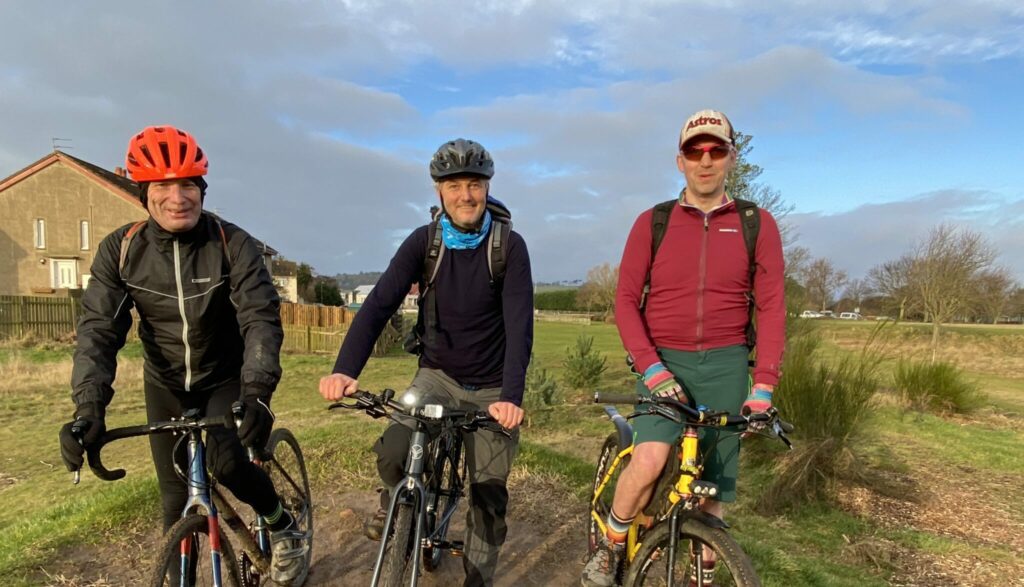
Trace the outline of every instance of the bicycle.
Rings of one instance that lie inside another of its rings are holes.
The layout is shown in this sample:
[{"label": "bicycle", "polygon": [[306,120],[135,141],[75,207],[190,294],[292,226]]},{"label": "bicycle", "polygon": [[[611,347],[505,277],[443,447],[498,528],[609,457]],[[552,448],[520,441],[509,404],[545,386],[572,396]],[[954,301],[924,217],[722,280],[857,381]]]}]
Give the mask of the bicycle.
[{"label": "bicycle", "polygon": [[680,441],[675,445],[657,482],[649,504],[634,520],[627,534],[624,557],[617,574],[620,584],[628,587],[688,585],[693,579],[699,587],[706,584],[705,570],[705,547],[715,553],[713,585],[734,585],[742,587],[759,587],[761,583],[748,556],[727,532],[728,523],[699,509],[701,500],[717,496],[718,488],[715,484],[701,479],[704,457],[699,450],[698,429],[738,435],[752,423],[764,423],[767,432],[752,432],[777,438],[792,449],[787,435],[794,428],[779,418],[777,410],[745,416],[711,411],[700,405],[697,409],[668,397],[641,398],[633,395],[618,395],[595,393],[595,403],[614,404],[641,404],[631,415],[623,416],[610,404],[603,408],[616,427],[602,446],[594,481],[588,525],[588,545],[592,554],[605,533],[612,500],[607,488],[615,486],[621,465],[628,461],[633,450],[633,432],[628,420],[641,415],[654,414],[685,425]]},{"label": "bicycle", "polygon": [[374,419],[385,417],[398,422],[399,416],[412,419],[417,424],[411,438],[405,468],[406,476],[392,489],[384,528],[371,582],[372,586],[396,587],[406,584],[414,587],[418,584],[420,564],[427,573],[439,569],[445,550],[456,556],[462,555],[463,541],[447,540],[447,532],[459,502],[464,496],[464,482],[466,467],[461,433],[484,427],[509,435],[486,412],[457,410],[434,404],[418,406],[398,402],[393,399],[395,392],[386,388],[379,396],[365,391],[358,391],[351,396],[355,403],[340,401],[332,403],[327,409],[354,409],[364,411]]},{"label": "bicycle", "polygon": [[[187,472],[181,470],[175,461],[175,469],[187,484],[189,496],[181,518],[164,535],[150,582],[154,585],[197,585],[257,587],[268,582],[271,559],[270,530],[263,517],[258,515],[248,525],[225,497],[222,489],[207,474],[205,450],[202,431],[217,427],[236,427],[241,418],[241,404],[234,404],[232,416],[201,418],[199,409],[189,409],[179,419],[108,430],[101,439],[87,448],[87,462],[92,472],[103,481],[115,481],[126,476],[124,469],[109,470],[102,464],[101,451],[106,444],[120,439],[166,433],[181,434],[174,450],[175,455],[181,443],[187,441]],[[249,449],[249,458],[264,468],[274,483],[283,505],[294,517],[298,528],[293,537],[301,540],[302,546],[296,556],[302,558],[303,571],[290,585],[298,587],[306,580],[312,555],[312,505],[308,477],[301,449],[293,434],[286,429],[273,429],[264,450]],[[221,522],[225,523],[239,541],[242,553],[236,557],[233,545],[225,536]],[[71,432],[80,439],[85,434],[84,423],[75,422]],[[80,470],[74,472],[73,483],[79,484]]]}]

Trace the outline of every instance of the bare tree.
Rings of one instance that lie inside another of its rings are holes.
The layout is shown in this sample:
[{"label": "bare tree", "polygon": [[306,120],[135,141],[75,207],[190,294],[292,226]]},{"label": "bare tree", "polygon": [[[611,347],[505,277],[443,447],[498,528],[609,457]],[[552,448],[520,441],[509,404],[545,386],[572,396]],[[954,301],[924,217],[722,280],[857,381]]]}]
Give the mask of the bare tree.
[{"label": "bare tree", "polygon": [[616,287],[618,281],[619,269],[617,265],[613,267],[608,263],[591,268],[588,272],[586,281],[580,288],[577,294],[577,303],[590,309],[605,312],[606,316],[614,311]]},{"label": "bare tree", "polygon": [[785,278],[799,279],[799,276],[803,275],[810,261],[811,257],[810,252],[807,248],[795,245],[784,248],[785,264]]},{"label": "bare tree", "polygon": [[975,280],[975,307],[980,316],[996,324],[1006,309],[1014,292],[1017,288],[1017,284],[1006,267],[995,267],[979,273]]},{"label": "bare tree", "polygon": [[753,137],[737,131],[735,137],[735,145],[737,153],[737,160],[727,179],[727,188],[730,196],[751,201],[771,213],[777,222],[782,240],[784,244],[790,243],[794,237],[790,225],[784,220],[796,207],[792,204],[786,203],[777,189],[757,181],[764,170],[761,166],[751,163],[747,158],[753,147],[751,143]]},{"label": "bare tree", "polygon": [[903,320],[907,312],[911,309],[913,292],[910,284],[911,268],[915,259],[910,255],[904,255],[898,259],[884,263],[871,269],[867,275],[873,289],[883,296],[887,301],[892,310],[896,310],[898,320]]},{"label": "bare tree", "polygon": [[909,279],[911,290],[932,323],[932,363],[936,361],[941,324],[948,321],[969,306],[974,289],[974,283],[977,276],[994,262],[996,251],[980,233],[946,224],[942,224],[932,230],[927,237],[915,247]]},{"label": "bare tree", "polygon": [[818,258],[809,262],[806,268],[802,271],[803,284],[811,301],[819,306],[821,310],[826,310],[834,298],[836,292],[847,283],[847,272],[837,269],[827,258]]},{"label": "bare tree", "polygon": [[854,311],[859,311],[864,299],[873,293],[869,280],[865,278],[856,278],[849,281],[844,291],[843,298],[854,304]]}]

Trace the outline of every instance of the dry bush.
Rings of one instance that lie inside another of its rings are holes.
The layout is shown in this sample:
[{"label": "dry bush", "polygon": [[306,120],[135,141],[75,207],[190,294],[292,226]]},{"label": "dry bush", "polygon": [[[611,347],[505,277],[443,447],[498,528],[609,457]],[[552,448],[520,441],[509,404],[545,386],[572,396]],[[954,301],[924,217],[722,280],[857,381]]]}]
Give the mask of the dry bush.
[{"label": "dry bush", "polygon": [[776,405],[784,418],[796,426],[794,437],[796,448],[780,458],[773,469],[773,479],[759,499],[759,508],[768,511],[775,511],[833,497],[837,481],[855,476],[862,468],[851,447],[853,438],[869,414],[870,404],[879,386],[878,368],[879,356],[871,341],[857,354],[845,355],[837,360],[824,361],[818,355],[820,340],[813,330],[789,341],[785,369],[776,394]]}]

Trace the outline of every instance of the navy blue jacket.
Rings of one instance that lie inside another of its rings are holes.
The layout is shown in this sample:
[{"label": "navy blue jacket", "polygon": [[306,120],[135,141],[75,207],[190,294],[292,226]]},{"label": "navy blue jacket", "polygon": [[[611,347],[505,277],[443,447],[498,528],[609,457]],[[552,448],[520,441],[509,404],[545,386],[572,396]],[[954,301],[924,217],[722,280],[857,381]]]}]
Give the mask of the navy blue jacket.
[{"label": "navy blue jacket", "polygon": [[[502,387],[501,399],[520,405],[523,397],[526,370],[531,356],[533,331],[533,286],[528,252],[525,242],[518,233],[511,231],[508,244],[506,274],[500,285],[490,286],[486,242],[475,249],[445,251],[433,286],[437,307],[439,336],[433,337],[433,344],[425,343],[419,362],[420,367],[440,369],[462,385],[482,388]],[[415,230],[403,243],[358,312],[344,340],[333,370],[357,379],[371,353],[374,344],[390,317],[395,313],[415,282],[423,289],[423,271],[428,243],[428,225]]]}]

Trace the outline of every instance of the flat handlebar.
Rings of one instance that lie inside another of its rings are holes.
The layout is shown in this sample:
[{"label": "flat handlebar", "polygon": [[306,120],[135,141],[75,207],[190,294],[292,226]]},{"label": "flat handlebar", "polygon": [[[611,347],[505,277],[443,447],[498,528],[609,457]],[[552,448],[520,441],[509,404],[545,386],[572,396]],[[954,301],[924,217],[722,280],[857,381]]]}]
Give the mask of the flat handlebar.
[{"label": "flat handlebar", "polygon": [[594,394],[594,403],[638,405],[645,402],[652,405],[648,413],[659,415],[681,424],[683,419],[693,424],[717,427],[736,426],[746,426],[752,423],[762,422],[771,424],[776,434],[789,446],[789,440],[785,436],[794,430],[793,425],[781,419],[774,407],[766,412],[743,415],[731,415],[727,413],[694,408],[690,405],[669,397],[644,397],[634,394],[604,393],[599,391]]},{"label": "flat handlebar", "polygon": [[423,405],[406,405],[394,400],[395,390],[385,389],[378,395],[361,389],[349,396],[353,401],[338,400],[329,405],[327,410],[342,409],[352,409],[364,411],[372,417],[377,418],[385,417],[394,419],[393,413],[397,412],[426,423],[440,421],[447,421],[460,428],[467,430],[474,430],[478,428],[485,428],[511,437],[509,432],[500,426],[486,411],[450,409],[442,406],[439,415],[432,413],[437,406],[431,404]]}]

